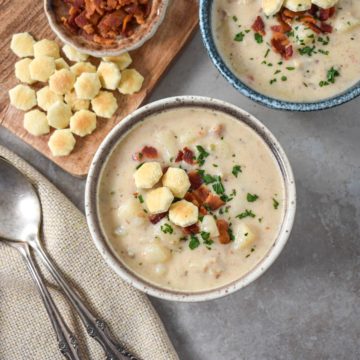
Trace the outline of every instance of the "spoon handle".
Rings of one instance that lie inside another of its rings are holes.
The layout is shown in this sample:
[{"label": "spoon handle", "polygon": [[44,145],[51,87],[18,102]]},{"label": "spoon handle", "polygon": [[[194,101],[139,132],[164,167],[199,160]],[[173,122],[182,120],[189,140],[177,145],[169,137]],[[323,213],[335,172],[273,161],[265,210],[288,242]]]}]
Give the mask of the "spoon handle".
[{"label": "spoon handle", "polygon": [[20,252],[22,254],[31,275],[38,289],[56,334],[58,342],[59,349],[66,359],[71,360],[81,360],[81,359],[78,353],[78,344],[76,339],[67,326],[58,309],[44,283],[42,278],[35,265],[30,253],[28,244],[22,243],[21,245],[17,243],[16,247]]},{"label": "spoon handle", "polygon": [[60,272],[55,266],[41,247],[40,245],[32,243],[31,245],[38,254],[53,277],[62,289],[76,310],[84,325],[89,335],[101,344],[105,352],[106,360],[139,360],[129,352],[119,343],[117,341],[111,333],[106,323],[102,320],[95,317],[85,305],[76,291],[75,291],[69,286]]}]

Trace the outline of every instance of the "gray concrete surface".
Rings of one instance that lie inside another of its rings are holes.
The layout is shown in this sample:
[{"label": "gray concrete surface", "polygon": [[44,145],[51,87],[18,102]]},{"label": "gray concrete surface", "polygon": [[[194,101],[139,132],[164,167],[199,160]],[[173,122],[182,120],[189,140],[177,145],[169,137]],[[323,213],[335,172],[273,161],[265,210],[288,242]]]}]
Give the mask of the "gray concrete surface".
[{"label": "gray concrete surface", "polygon": [[[205,303],[183,304],[151,299],[159,313],[182,360],[281,360],[328,360],[360,360],[360,246],[360,99],[332,110],[308,114],[273,111],[251,102],[238,93],[217,73],[207,56],[201,42],[200,35],[196,35],[151,96],[150,101],[173,95],[191,94],[216,97],[228,101],[241,107],[255,115],[269,127],[282,144],[292,164],[297,182],[298,196],[298,209],[294,229],[286,248],[271,269],[252,285],[228,297]],[[57,186],[83,211],[84,182],[65,173],[5,130],[0,128],[0,142],[22,156],[49,178]]]}]

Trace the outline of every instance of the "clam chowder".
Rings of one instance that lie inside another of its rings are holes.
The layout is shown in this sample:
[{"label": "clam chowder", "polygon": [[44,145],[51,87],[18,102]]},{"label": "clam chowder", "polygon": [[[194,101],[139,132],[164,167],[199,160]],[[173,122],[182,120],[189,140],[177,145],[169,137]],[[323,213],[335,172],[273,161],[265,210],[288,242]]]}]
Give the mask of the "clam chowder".
[{"label": "clam chowder", "polygon": [[360,1],[354,0],[214,0],[212,25],[216,46],[223,59],[238,78],[251,88],[264,95],[283,100],[297,102],[311,102],[332,97],[346,90],[360,81]]},{"label": "clam chowder", "polygon": [[266,144],[255,131],[245,124],[222,112],[195,107],[186,107],[164,111],[149,117],[135,126],[119,141],[103,168],[99,188],[99,211],[102,228],[110,245],[121,261],[135,274],[160,287],[176,290],[194,292],[212,289],[231,283],[249,272],[265,257],[276,240],[283,222],[285,196],[284,183],[277,161]]}]

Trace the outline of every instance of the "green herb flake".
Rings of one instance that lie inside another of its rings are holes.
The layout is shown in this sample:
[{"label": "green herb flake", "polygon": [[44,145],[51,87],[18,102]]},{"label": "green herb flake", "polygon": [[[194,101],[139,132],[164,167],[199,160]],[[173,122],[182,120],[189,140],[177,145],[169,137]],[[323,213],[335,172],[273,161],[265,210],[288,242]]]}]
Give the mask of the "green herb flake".
[{"label": "green herb flake", "polygon": [[142,194],[138,195],[138,200],[141,202],[139,203],[144,203],[144,200],[142,195],[140,195]]},{"label": "green herb flake", "polygon": [[286,68],[288,71],[292,71],[295,70],[295,67],[286,67]]},{"label": "green herb flake", "polygon": [[248,217],[252,217],[253,219],[256,215],[251,211],[253,210],[250,210],[246,209],[245,211],[237,215],[236,218],[242,219]]},{"label": "green herb flake", "polygon": [[237,179],[238,175],[238,174],[242,172],[241,166],[239,165],[235,165],[234,167],[233,165],[232,173]]},{"label": "green herb flake", "polygon": [[210,239],[210,233],[202,231],[200,234],[201,238],[203,239],[203,243],[208,246],[210,246],[214,243],[213,240]]},{"label": "green herb flake", "polygon": [[281,79],[283,81],[287,81],[287,77],[286,76],[282,76]]},{"label": "green herb flake", "polygon": [[200,244],[200,242],[196,235],[191,235],[190,237],[189,248],[192,250],[196,249]]},{"label": "green herb flake", "polygon": [[255,202],[259,197],[259,196],[255,194],[247,193],[247,197],[246,197],[248,202]]},{"label": "green herb flake", "polygon": [[196,148],[198,152],[199,153],[197,158],[196,159],[196,160],[199,165],[200,166],[204,165],[205,161],[205,160],[209,155],[209,154],[201,145],[197,145]]},{"label": "green herb flake", "polygon": [[237,16],[234,15],[232,18],[234,22],[235,20],[235,23],[238,19]]},{"label": "green herb flake", "polygon": [[259,44],[263,43],[263,36],[261,34],[257,33],[255,33],[254,36],[255,41]]},{"label": "green herb flake", "polygon": [[165,225],[161,225],[161,231],[166,234],[169,233],[167,234],[171,234],[173,233],[173,229],[171,225],[167,223],[163,224]]},{"label": "green herb flake", "polygon": [[136,170],[140,168],[144,163],[143,161],[142,163],[141,163],[136,166]]},{"label": "green herb flake", "polygon": [[275,198],[271,199],[273,200],[273,206],[275,210],[278,209],[279,205],[279,203]]},{"label": "green herb flake", "polygon": [[269,56],[270,50],[271,49],[267,49],[266,54],[265,52],[264,58],[267,58],[268,54]]},{"label": "green herb flake", "polygon": [[336,77],[339,77],[340,75],[339,71],[337,70],[333,67],[330,67],[332,68],[328,70],[327,75],[327,81],[330,83],[334,84],[335,82]]},{"label": "green herb flake", "polygon": [[240,32],[236,34],[234,38],[234,41],[241,42],[242,42],[245,36],[246,35],[242,32]]}]

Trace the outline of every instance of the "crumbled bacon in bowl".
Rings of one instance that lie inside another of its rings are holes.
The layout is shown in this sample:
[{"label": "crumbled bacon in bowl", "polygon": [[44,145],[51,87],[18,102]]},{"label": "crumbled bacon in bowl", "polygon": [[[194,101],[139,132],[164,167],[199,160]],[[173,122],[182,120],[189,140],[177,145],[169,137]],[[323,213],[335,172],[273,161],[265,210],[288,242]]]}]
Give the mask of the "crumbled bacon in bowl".
[{"label": "crumbled bacon in bowl", "polygon": [[68,12],[67,16],[62,17],[63,24],[72,32],[76,34],[85,35],[91,38],[94,42],[107,44],[115,41],[116,37],[121,36],[129,37],[133,32],[135,27],[144,24],[151,10],[151,0],[63,0],[68,6]]}]

